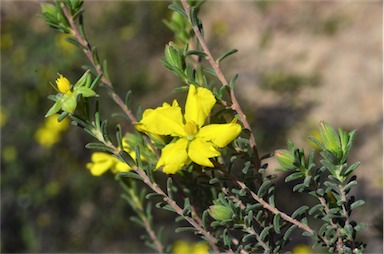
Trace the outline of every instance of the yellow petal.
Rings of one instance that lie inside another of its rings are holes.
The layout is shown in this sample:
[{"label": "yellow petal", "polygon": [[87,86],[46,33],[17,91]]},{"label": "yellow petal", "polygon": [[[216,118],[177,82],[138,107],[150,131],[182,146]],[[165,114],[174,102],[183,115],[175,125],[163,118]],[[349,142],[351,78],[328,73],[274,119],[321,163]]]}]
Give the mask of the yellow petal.
[{"label": "yellow petal", "polygon": [[114,167],[111,168],[111,170],[114,174],[122,172],[128,172],[132,170],[132,168],[124,162],[122,162],[117,159],[116,159],[117,161]]},{"label": "yellow petal", "polygon": [[202,127],[198,133],[196,134],[196,138],[199,138],[203,140],[212,142],[212,143],[221,148],[224,147],[234,140],[240,133],[241,131],[241,127],[239,124],[232,122],[233,123],[223,124],[212,124]]},{"label": "yellow petal", "polygon": [[213,166],[212,162],[208,159],[211,158],[216,157],[221,155],[220,152],[215,149],[212,144],[200,139],[196,139],[192,141],[191,141],[189,145],[188,154],[189,158],[194,162],[200,165],[209,167],[213,167]]},{"label": "yellow petal", "polygon": [[67,78],[63,77],[64,76],[60,74],[58,79],[56,79],[56,84],[58,89],[61,93],[66,94],[68,92],[70,92],[70,85],[71,87],[69,80]]},{"label": "yellow petal", "polygon": [[187,164],[188,159],[187,150],[188,142],[187,140],[182,138],[178,140],[174,143],[169,144],[162,149],[162,153],[160,158],[156,166],[156,168],[158,168],[164,165],[163,172],[169,174],[174,174],[178,171],[185,165]]},{"label": "yellow petal", "polygon": [[159,107],[155,109],[148,109],[144,111],[142,120],[136,124],[136,128],[140,131],[160,135],[185,136],[185,131],[183,127],[183,119],[181,109],[175,99],[172,106],[166,103],[164,103],[162,107]]},{"label": "yellow petal", "polygon": [[215,98],[211,91],[205,88],[200,87],[196,89],[195,85],[190,85],[185,107],[185,116],[186,122],[192,122],[196,123],[200,128],[204,123],[207,117],[210,113],[213,107],[216,102]]},{"label": "yellow petal", "polygon": [[88,163],[87,163],[86,167],[90,170],[91,174],[95,176],[100,176],[113,166],[115,158],[111,155],[106,153],[98,152],[94,152],[96,153],[93,153],[91,158],[92,162]]}]

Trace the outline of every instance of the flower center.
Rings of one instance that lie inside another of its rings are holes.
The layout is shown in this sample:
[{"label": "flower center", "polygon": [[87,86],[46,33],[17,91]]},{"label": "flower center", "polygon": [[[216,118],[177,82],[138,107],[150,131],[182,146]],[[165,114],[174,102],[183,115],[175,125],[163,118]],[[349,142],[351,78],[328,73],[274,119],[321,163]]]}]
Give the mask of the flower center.
[{"label": "flower center", "polygon": [[187,139],[190,141],[194,139],[196,132],[197,134],[198,129],[197,125],[192,121],[188,122],[184,125],[184,128],[187,134]]}]

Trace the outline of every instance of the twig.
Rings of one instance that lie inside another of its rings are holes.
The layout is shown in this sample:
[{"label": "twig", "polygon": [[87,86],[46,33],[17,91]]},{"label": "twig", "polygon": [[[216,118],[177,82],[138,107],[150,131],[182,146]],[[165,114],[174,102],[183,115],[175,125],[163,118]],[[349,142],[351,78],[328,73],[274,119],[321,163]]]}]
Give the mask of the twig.
[{"label": "twig", "polygon": [[184,215],[183,213],[183,209],[173,200],[155,183],[151,182],[151,181],[146,173],[142,170],[137,167],[133,167],[134,171],[143,179],[143,182],[155,192],[163,196],[163,200],[169,204],[175,211],[178,215],[182,216],[188,223],[198,230],[198,232],[204,236],[208,241],[211,247],[215,253],[219,253],[220,252],[216,244],[218,241],[211,233],[207,231],[203,228],[192,218]]},{"label": "twig", "polygon": [[268,203],[261,198],[255,193],[247,188],[247,186],[242,182],[238,180],[235,180],[238,186],[242,188],[243,189],[244,188],[248,190],[252,197],[254,199],[258,202],[263,205],[264,208],[270,211],[274,214],[280,214],[281,217],[285,220],[297,226],[307,232],[311,234],[315,234],[314,230],[311,229],[311,228],[295,219],[277,209],[278,208],[273,207]]},{"label": "twig", "polygon": [[[231,107],[238,115],[245,129],[249,131],[249,141],[255,157],[253,162],[256,169],[259,169],[261,166],[260,158],[259,158],[257,146],[251,127],[238,101],[233,89],[229,89],[230,91],[230,95],[232,103]],[[207,59],[211,66],[214,70],[218,78],[223,85],[229,87],[229,84],[221,70],[219,66],[214,59],[209,49],[205,40],[198,27],[192,24],[191,22],[193,30],[202,48],[207,55]],[[186,0],[181,0],[182,5],[187,16],[191,21],[190,12],[190,8]]]},{"label": "twig", "polygon": [[[99,64],[95,63],[92,52],[92,48],[86,38],[83,38],[70,11],[64,3],[61,3],[60,7],[62,8],[63,12],[67,19],[69,23],[71,28],[72,34],[81,45],[85,54],[99,75],[103,75],[101,81],[109,88],[111,97],[122,110],[129,119],[132,124],[135,124],[137,121],[137,119],[130,109],[127,106],[118,94],[115,93],[112,82],[109,80]],[[151,148],[157,158],[159,155],[149,138],[145,136],[144,138]]]},{"label": "twig", "polygon": [[105,85],[111,89],[111,95],[112,99],[116,102],[133,124],[137,122],[136,118],[133,114],[131,110],[127,107],[122,99],[114,92],[112,83],[106,76],[100,65],[95,63],[92,53],[92,49],[90,45],[86,39],[82,37],[80,32],[72,15],[70,11],[64,3],[61,3],[61,8],[69,23],[71,28],[72,34],[81,45],[85,54],[99,75],[103,75],[101,80]]},{"label": "twig", "polygon": [[124,183],[121,181],[120,183],[123,188],[129,193],[131,200],[130,202],[128,199],[128,203],[130,203],[132,207],[135,211],[144,225],[145,229],[150,237],[156,248],[159,253],[164,253],[164,247],[156,235],[154,231],[151,226],[151,224],[149,220],[145,214],[144,208],[142,204],[137,195],[136,191],[131,188],[126,187]]},{"label": "twig", "polygon": [[[261,238],[260,236],[254,229],[247,227],[244,224],[244,231],[245,231],[251,234],[255,235],[255,237],[257,241],[261,246],[264,250],[264,252],[268,252],[267,253],[271,251],[269,247],[267,245]],[[242,201],[228,191],[228,189],[223,187],[222,189],[224,193],[232,199],[235,203],[239,205],[242,210],[245,210],[246,208]],[[253,219],[257,222],[259,223],[256,217],[254,216],[253,215]]]}]

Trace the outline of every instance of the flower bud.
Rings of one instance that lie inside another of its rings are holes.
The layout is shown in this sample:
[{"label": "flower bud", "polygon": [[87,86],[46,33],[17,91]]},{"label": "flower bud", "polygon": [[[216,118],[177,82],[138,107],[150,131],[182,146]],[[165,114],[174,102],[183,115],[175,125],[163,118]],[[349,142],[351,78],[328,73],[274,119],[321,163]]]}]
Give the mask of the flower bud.
[{"label": "flower bud", "polygon": [[326,149],[336,155],[337,158],[340,158],[342,154],[342,151],[340,139],[339,135],[337,133],[330,125],[323,121],[321,121],[320,124],[320,134],[322,141],[323,144]]},{"label": "flower bud", "polygon": [[170,43],[166,45],[165,51],[165,55],[168,62],[171,65],[178,68],[178,69],[183,70],[184,68],[184,61],[180,53],[178,48],[172,43],[174,42],[170,42]]},{"label": "flower bud", "polygon": [[211,205],[208,211],[211,217],[218,221],[227,220],[231,219],[233,215],[233,212],[231,208],[226,206],[220,205]]},{"label": "flower bud", "polygon": [[57,89],[58,89],[60,93],[66,94],[66,93],[70,92],[70,88],[71,86],[69,80],[66,78],[62,76],[64,75],[60,75],[60,76],[56,81]]},{"label": "flower bud", "polygon": [[285,149],[280,149],[275,151],[275,156],[277,159],[280,165],[286,170],[291,170],[296,168],[293,163],[294,163],[294,157],[291,152]]},{"label": "flower bud", "polygon": [[40,5],[41,7],[42,12],[46,15],[55,17],[56,15],[56,9],[54,5],[53,4],[43,3]]}]

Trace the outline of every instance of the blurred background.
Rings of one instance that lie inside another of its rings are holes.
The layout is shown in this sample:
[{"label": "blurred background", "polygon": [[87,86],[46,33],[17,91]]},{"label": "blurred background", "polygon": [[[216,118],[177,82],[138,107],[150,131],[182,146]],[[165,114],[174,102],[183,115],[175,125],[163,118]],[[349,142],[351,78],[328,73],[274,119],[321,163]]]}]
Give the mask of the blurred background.
[{"label": "blurred background", "polygon": [[[334,126],[349,130],[358,129],[358,134],[350,161],[362,161],[357,173],[359,184],[354,193],[355,197],[366,199],[366,205],[356,210],[352,218],[368,223],[368,227],[359,237],[368,244],[366,253],[382,253],[383,167],[382,40],[382,1],[338,1],[334,2],[310,1],[212,1],[204,5],[201,14],[208,43],[216,56],[234,47],[240,51],[222,63],[222,67],[228,78],[238,72],[237,93],[255,132],[261,155],[286,146],[288,137],[298,146],[311,149],[307,136],[316,136],[319,121],[324,120]],[[81,66],[89,64],[82,52],[65,41],[65,36],[47,26],[36,15],[39,11],[39,1],[1,1],[1,103],[0,114],[1,136],[1,252],[149,252],[140,239],[141,228],[128,219],[132,213],[128,205],[120,198],[121,190],[110,173],[97,178],[91,176],[85,165],[90,159],[91,152],[83,147],[92,140],[83,131],[64,122],[59,127],[43,117],[52,104],[46,97],[55,92],[48,82],[56,80],[58,72],[75,82],[82,73]],[[170,16],[167,1],[102,1],[85,2],[85,20],[86,32],[91,43],[97,46],[101,58],[108,60],[111,79],[122,97],[129,89],[133,90],[135,104],[153,108],[164,101],[171,101],[174,96],[170,91],[181,83],[160,64],[165,44],[174,39],[161,20]],[[155,222],[158,226],[167,225],[166,238],[170,243],[182,238],[169,226],[173,221],[173,215],[156,210]],[[289,200],[290,204],[280,203],[287,211],[301,202],[290,197],[292,191],[281,188],[276,197],[281,200]],[[119,109],[106,97],[102,104],[104,117]],[[274,160],[270,160],[270,173],[273,173]]]}]

